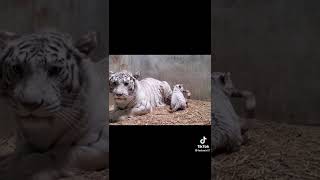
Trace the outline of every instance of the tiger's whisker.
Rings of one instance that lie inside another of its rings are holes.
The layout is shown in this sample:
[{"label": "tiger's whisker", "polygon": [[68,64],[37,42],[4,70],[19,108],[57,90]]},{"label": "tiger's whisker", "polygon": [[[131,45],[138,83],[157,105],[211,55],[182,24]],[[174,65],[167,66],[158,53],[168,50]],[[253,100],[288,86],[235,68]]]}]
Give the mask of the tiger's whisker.
[{"label": "tiger's whisker", "polygon": [[72,127],[70,128],[78,128],[78,124],[76,123],[77,119],[77,117],[74,117],[77,115],[72,115],[68,110],[68,114],[67,112],[60,112],[59,114],[63,117],[62,120],[63,120],[68,124]]}]

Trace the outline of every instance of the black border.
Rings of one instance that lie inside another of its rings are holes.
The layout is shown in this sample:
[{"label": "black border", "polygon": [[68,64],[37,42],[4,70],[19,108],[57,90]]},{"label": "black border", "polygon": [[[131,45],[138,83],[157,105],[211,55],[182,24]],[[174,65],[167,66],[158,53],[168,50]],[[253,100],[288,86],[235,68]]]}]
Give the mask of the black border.
[{"label": "black border", "polygon": [[203,126],[197,125],[193,126],[177,125],[162,126],[110,125],[110,180],[133,179],[150,179],[155,180],[172,179],[176,180],[180,179],[185,180],[191,179],[204,180],[209,180],[211,177],[211,152],[194,152],[204,135],[207,139],[205,145],[210,145],[211,125]]},{"label": "black border", "polygon": [[132,1],[128,0],[110,0],[110,21],[110,55],[135,55],[150,54],[159,55],[163,54],[174,55],[182,54],[193,55],[199,55],[210,54],[211,44],[211,1],[207,0],[203,0],[199,1],[195,0],[161,0],[157,1],[139,0]]}]

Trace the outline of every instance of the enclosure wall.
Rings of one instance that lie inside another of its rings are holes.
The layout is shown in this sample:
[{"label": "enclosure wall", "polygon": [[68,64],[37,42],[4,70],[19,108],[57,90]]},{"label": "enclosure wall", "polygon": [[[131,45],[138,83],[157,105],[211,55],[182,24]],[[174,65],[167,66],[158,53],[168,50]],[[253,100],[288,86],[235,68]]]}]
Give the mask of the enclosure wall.
[{"label": "enclosure wall", "polygon": [[291,123],[314,124],[320,124],[320,113],[319,109],[320,95],[320,38],[319,34],[320,30],[320,25],[319,21],[320,13],[318,9],[320,2],[314,0],[310,1],[288,0],[248,1],[250,0],[213,0],[212,5],[212,48],[216,53],[216,57],[212,65],[214,71],[228,71],[232,72],[232,76],[235,86],[244,89],[252,90],[256,94],[257,104],[257,116],[261,119],[269,119]]}]

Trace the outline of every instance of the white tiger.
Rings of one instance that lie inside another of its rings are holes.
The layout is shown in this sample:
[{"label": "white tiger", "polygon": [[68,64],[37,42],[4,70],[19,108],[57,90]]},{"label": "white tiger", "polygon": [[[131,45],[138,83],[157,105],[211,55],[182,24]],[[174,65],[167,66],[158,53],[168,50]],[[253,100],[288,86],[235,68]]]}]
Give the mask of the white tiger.
[{"label": "white tiger", "polygon": [[216,154],[220,151],[234,152],[239,150],[243,140],[241,133],[241,129],[240,125],[239,118],[234,109],[227,94],[224,92],[225,82],[225,73],[215,72],[212,75],[212,92],[213,106],[211,126],[211,133],[212,131],[211,137],[212,155]]},{"label": "white tiger", "polygon": [[179,110],[183,110],[187,108],[187,102],[185,97],[183,93],[185,92],[184,88],[182,84],[176,84],[173,89],[173,91],[171,99],[171,104],[170,109],[171,107],[171,112],[174,112]]},{"label": "white tiger", "polygon": [[156,79],[150,78],[146,78],[139,81],[137,73],[134,75],[128,71],[124,70],[117,73],[109,72],[109,87],[115,102],[115,109],[111,112],[109,117],[111,122],[120,120],[124,120],[129,117],[143,115],[151,112],[154,107],[159,107],[164,106],[168,103],[172,93],[171,87],[169,85],[166,81],[160,81]]},{"label": "white tiger", "polygon": [[75,42],[67,35],[56,32],[43,32],[18,36],[13,33],[1,33],[0,42],[3,49],[0,58],[0,81],[2,98],[11,104],[17,124],[17,136],[16,153],[9,163],[0,162],[0,179],[9,179],[13,180],[24,179],[41,180],[39,179],[54,180],[66,174],[63,171],[71,169],[97,170],[107,168],[109,151],[108,140],[108,127],[105,120],[106,116],[107,96],[105,90],[102,76],[96,72],[96,66],[88,56],[96,45],[96,33],[89,33],[82,37],[79,41]]}]

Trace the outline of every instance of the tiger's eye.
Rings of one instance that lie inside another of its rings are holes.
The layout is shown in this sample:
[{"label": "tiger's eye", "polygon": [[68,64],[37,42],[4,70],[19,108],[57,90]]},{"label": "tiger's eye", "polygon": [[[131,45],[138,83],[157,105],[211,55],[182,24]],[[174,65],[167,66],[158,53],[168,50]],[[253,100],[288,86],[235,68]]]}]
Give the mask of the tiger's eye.
[{"label": "tiger's eye", "polygon": [[117,82],[111,82],[113,83],[110,85],[115,86],[117,85]]},{"label": "tiger's eye", "polygon": [[130,84],[127,82],[125,82],[124,85],[127,86]]},{"label": "tiger's eye", "polygon": [[60,74],[62,70],[62,67],[57,66],[53,66],[49,68],[48,72],[49,76],[56,76]]}]

